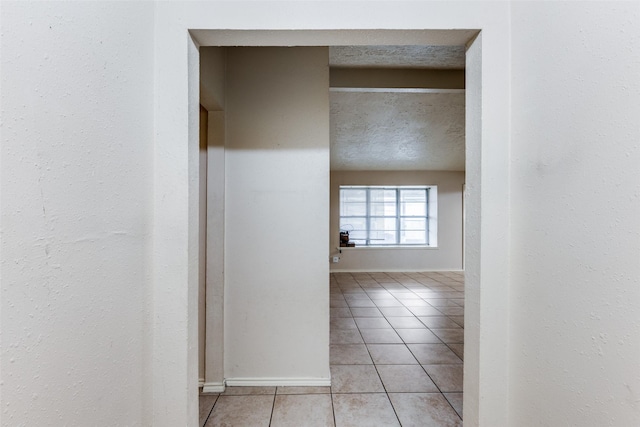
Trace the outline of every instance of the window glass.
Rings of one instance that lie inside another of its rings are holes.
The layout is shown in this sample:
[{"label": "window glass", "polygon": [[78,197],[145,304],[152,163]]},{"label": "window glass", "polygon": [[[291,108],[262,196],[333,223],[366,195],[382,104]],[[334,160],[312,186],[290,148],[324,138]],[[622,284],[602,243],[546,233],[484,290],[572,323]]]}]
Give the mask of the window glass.
[{"label": "window glass", "polygon": [[340,228],[344,231],[349,231],[350,242],[359,246],[408,245],[429,245],[429,228],[430,220],[428,216],[429,192],[429,187],[388,187],[342,186],[340,190]]}]

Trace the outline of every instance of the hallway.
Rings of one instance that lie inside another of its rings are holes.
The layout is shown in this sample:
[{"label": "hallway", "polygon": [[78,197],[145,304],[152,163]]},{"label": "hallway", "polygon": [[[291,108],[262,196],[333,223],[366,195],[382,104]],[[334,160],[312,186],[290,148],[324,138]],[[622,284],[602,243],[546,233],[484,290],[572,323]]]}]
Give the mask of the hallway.
[{"label": "hallway", "polygon": [[464,278],[463,272],[427,272],[419,273],[331,273],[331,387],[229,387],[223,394],[200,395],[200,426],[258,426],[462,426],[462,409]]}]

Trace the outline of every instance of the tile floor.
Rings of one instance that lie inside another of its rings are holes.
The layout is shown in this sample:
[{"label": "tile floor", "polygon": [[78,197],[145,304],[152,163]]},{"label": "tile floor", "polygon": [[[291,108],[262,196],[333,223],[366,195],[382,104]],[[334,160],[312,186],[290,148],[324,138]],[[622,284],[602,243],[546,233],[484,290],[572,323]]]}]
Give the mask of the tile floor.
[{"label": "tile floor", "polygon": [[332,387],[229,387],[223,394],[200,395],[200,426],[218,426],[251,427],[256,426],[293,426],[297,427],[338,426],[462,426],[462,408],[464,277],[461,272],[422,273],[331,273],[331,342],[330,355]]}]

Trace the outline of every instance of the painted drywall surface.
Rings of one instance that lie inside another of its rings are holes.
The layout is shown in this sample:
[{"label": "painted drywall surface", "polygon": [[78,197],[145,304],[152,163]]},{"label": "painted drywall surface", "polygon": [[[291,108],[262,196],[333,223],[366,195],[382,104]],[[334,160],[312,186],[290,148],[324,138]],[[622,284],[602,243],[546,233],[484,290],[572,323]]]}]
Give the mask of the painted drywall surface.
[{"label": "painted drywall surface", "polygon": [[207,184],[208,116],[208,112],[201,104],[199,122],[200,126],[199,167],[200,176],[199,177],[199,248],[198,303],[198,377],[200,382],[204,381],[205,375],[205,336],[206,314],[206,245],[207,241],[206,237],[207,223]]},{"label": "painted drywall surface", "polygon": [[220,77],[225,75],[225,48],[215,47],[203,47],[199,49],[200,53],[200,103],[207,108],[208,111],[217,111],[224,110],[225,98],[224,79]]},{"label": "painted drywall surface", "polygon": [[1,283],[1,425],[146,425],[144,409],[149,394],[150,336],[147,320],[150,285],[151,198],[153,191],[153,5],[149,3],[61,3],[3,2],[1,14],[1,108],[2,112],[1,179],[2,210],[0,219],[2,260]]},{"label": "painted drywall surface", "polygon": [[[411,171],[388,172],[384,171],[358,171],[346,172],[332,171],[331,176],[330,254],[340,256],[339,264],[331,263],[330,267],[331,271],[418,271],[441,270],[462,270],[462,190],[465,172]],[[438,246],[434,248],[347,248],[338,254],[336,249],[339,245],[339,189],[341,185],[437,185],[437,204]]]},{"label": "painted drywall surface", "polygon": [[200,48],[200,102],[207,105],[209,109],[207,124],[208,143],[206,149],[207,162],[205,208],[208,225],[206,229],[201,228],[200,237],[205,231],[206,251],[206,295],[200,295],[199,305],[205,304],[205,320],[199,326],[199,332],[205,334],[205,339],[200,342],[200,352],[204,352],[205,367],[199,378],[205,378],[203,390],[207,392],[219,392],[224,381],[223,362],[223,326],[224,250],[224,189],[225,185],[224,174],[224,122],[226,53],[225,48],[215,47]]},{"label": "painted drywall surface", "polygon": [[[464,232],[465,308],[465,324],[464,341],[465,345],[463,385],[464,394],[463,411],[463,418],[467,424],[478,425],[491,425],[486,419],[488,414],[492,415],[496,413],[492,407],[502,402],[504,416],[493,425],[507,425],[508,420],[507,389],[501,397],[492,389],[490,396],[495,397],[487,404],[485,400],[483,387],[487,387],[486,375],[481,375],[488,360],[493,360],[507,367],[506,359],[508,351],[494,352],[494,359],[481,358],[481,344],[480,335],[485,331],[481,324],[482,315],[481,296],[482,271],[481,262],[482,199],[481,195],[482,169],[477,159],[482,157],[482,103],[483,99],[482,82],[483,75],[482,62],[482,49],[483,33],[480,33],[467,50],[466,54],[465,145]],[[506,390],[507,379],[501,377],[488,377],[496,380],[488,386],[502,384],[502,390]],[[485,415],[481,423],[480,414],[481,407]],[[508,310],[503,310],[504,315],[508,317]],[[505,332],[503,345],[507,345]],[[490,330],[495,330],[495,322]]]},{"label": "painted drywall surface", "polygon": [[[504,94],[508,91],[509,53],[504,51],[504,46],[509,44],[508,22],[510,17],[502,13],[510,8],[508,2],[486,2],[478,1],[461,5],[454,2],[414,2],[410,3],[386,2],[369,3],[365,9],[360,2],[342,2],[334,6],[329,5],[288,2],[277,3],[277,7],[267,2],[251,5],[257,13],[248,15],[244,11],[246,4],[238,2],[200,4],[196,3],[164,4],[156,6],[156,47],[155,56],[158,67],[147,73],[141,72],[148,66],[144,43],[151,43],[144,35],[154,12],[150,10],[148,14],[134,11],[151,5],[122,5],[131,13],[124,13],[116,19],[109,19],[109,11],[115,11],[113,2],[103,9],[103,3],[79,6],[78,2],[71,7],[59,3],[47,7],[55,8],[54,18],[45,18],[36,12],[47,10],[28,4],[20,6],[28,9],[30,19],[19,20],[14,13],[7,12],[12,6],[2,2],[3,41],[2,68],[3,82],[3,111],[15,111],[7,107],[20,98],[18,91],[28,90],[28,86],[13,87],[9,96],[5,78],[8,74],[7,67],[18,55],[19,40],[37,40],[44,52],[33,48],[38,45],[28,46],[31,52],[41,52],[42,56],[22,56],[23,63],[16,63],[15,75],[19,74],[22,81],[28,80],[39,81],[28,73],[38,73],[31,61],[57,51],[41,41],[50,40],[48,26],[40,30],[39,24],[64,21],[66,17],[81,17],[74,24],[82,27],[89,34],[98,34],[108,40],[115,42],[120,39],[113,34],[120,34],[113,28],[121,28],[124,16],[136,21],[127,27],[129,34],[126,45],[131,48],[133,42],[136,49],[124,49],[102,55],[100,59],[125,58],[127,52],[135,52],[135,61],[140,61],[135,76],[145,78],[125,84],[128,89],[117,101],[108,102],[103,99],[99,108],[109,116],[113,114],[119,118],[119,123],[126,123],[126,134],[138,143],[145,140],[147,132],[151,133],[151,121],[146,115],[146,108],[152,100],[151,94],[139,98],[135,96],[150,82],[149,76],[154,74],[158,81],[155,99],[157,119],[156,126],[160,132],[156,135],[156,186],[158,193],[157,202],[154,206],[158,246],[165,246],[169,250],[155,252],[154,264],[160,272],[154,276],[154,286],[158,289],[153,300],[156,315],[166,318],[166,323],[158,326],[154,333],[159,339],[154,345],[155,353],[153,361],[154,383],[162,387],[164,393],[155,393],[154,403],[155,425],[182,425],[196,419],[197,412],[185,410],[190,397],[194,397],[196,392],[186,388],[186,378],[189,374],[189,361],[196,359],[185,356],[190,350],[183,349],[190,343],[185,324],[190,316],[197,312],[197,303],[189,303],[184,295],[189,291],[184,285],[188,268],[197,269],[197,264],[192,267],[187,261],[188,243],[181,236],[188,227],[189,219],[187,208],[181,208],[197,198],[188,198],[189,190],[186,165],[187,145],[182,143],[188,136],[187,106],[187,91],[188,69],[181,59],[187,56],[186,32],[187,28],[234,28],[238,29],[259,28],[287,29],[302,28],[403,28],[407,29],[434,28],[483,28],[482,68],[482,91],[492,95],[483,97],[483,118],[481,132],[487,143],[478,149],[482,151],[483,180],[481,188],[468,188],[469,192],[482,191],[482,207],[477,206],[467,211],[481,224],[486,224],[482,229],[482,260],[478,251],[472,251],[466,259],[468,265],[482,265],[482,277],[467,277],[467,307],[476,307],[500,313],[511,311],[508,304],[503,305],[501,295],[508,295],[507,278],[503,266],[508,259],[504,254],[505,224],[509,224],[509,218],[517,219],[527,205],[520,200],[514,203],[513,215],[504,219],[505,202],[509,194],[503,190],[507,167],[502,160],[503,151],[508,153],[508,140],[504,135],[508,122],[509,97]],[[479,354],[479,343],[466,344],[465,387],[470,376],[477,377],[481,370],[489,371],[482,377],[481,391],[465,392],[465,425],[506,425],[506,423],[482,423],[486,417],[504,415],[511,412],[520,421],[524,420],[525,391],[528,386],[526,377],[513,375],[514,381],[510,386],[514,391],[514,398],[509,406],[496,407],[502,401],[497,397],[509,390],[505,382],[490,368],[504,366],[501,359],[505,342],[501,337],[500,329],[493,327],[497,322],[482,325],[477,309],[473,312],[467,311],[467,335],[484,331],[483,342],[488,342],[490,351]],[[526,120],[526,131],[544,135],[562,129],[562,137],[573,135],[559,120],[575,110],[574,100],[586,88],[571,85],[558,87],[559,92],[570,96],[562,98],[573,103],[562,111],[551,109],[542,98],[546,93],[536,91],[525,101],[522,95],[515,95],[513,110],[516,121]],[[30,191],[24,187],[28,179],[9,181],[8,171],[12,172],[11,179],[23,177],[12,173],[24,170],[22,155],[29,154],[29,144],[22,144],[19,149],[5,144],[3,140],[2,180],[3,214],[6,219],[7,206],[11,206],[9,194],[16,190],[20,191],[21,203],[32,203],[34,198],[29,198]],[[513,253],[514,259],[513,266],[523,263],[528,267],[514,270],[514,283],[522,283],[525,277],[532,290],[541,283],[537,280],[549,277],[557,264],[544,257],[526,260],[521,254],[525,247],[524,239],[520,234],[525,228],[532,231],[532,226],[523,227],[518,223],[512,243],[518,247]],[[520,27],[514,36],[521,38],[514,45],[514,50],[530,42],[535,49],[555,45],[551,35],[562,35],[557,28],[541,39],[530,35],[539,33],[539,22],[545,22],[558,11],[553,10],[550,1],[534,5],[517,5],[519,11],[529,8],[526,12],[536,11],[539,18]],[[3,258],[8,253],[24,253],[14,246],[19,246],[25,241],[22,237],[38,227],[40,218],[20,216],[20,227],[11,226],[11,234],[3,224]],[[636,50],[630,48],[626,54],[611,58],[605,55],[599,65],[608,60],[614,75],[621,70],[625,74],[615,79],[631,89],[624,94],[637,94],[633,89],[637,70],[631,66],[615,67],[619,64],[627,65]],[[45,87],[56,88],[59,82],[70,81],[72,77],[76,83],[89,79],[88,83],[102,75],[95,73],[73,75],[75,62],[70,62],[65,66],[49,69]],[[118,399],[125,396],[129,406],[118,406],[118,411],[108,414],[114,418],[105,422],[126,423],[138,416],[138,412],[129,419],[126,414],[133,414],[128,408],[140,404],[139,396],[130,395],[127,387],[118,389],[118,393],[105,392],[101,394],[111,399]],[[141,176],[150,166],[143,155],[131,156],[131,147],[140,147],[134,144],[126,147],[126,155],[120,151],[117,164],[122,167],[122,162],[141,160],[136,165],[132,187],[128,181],[126,187],[128,192],[146,182]],[[526,59],[521,57],[514,65],[514,73],[519,70],[522,76],[532,76],[530,69],[541,65],[552,66],[554,60],[544,52]],[[613,21],[617,28],[607,33],[611,35],[622,33],[617,26],[622,19],[634,19],[634,15],[626,11],[620,12],[614,9],[599,11],[600,19],[592,25],[598,28]],[[618,126],[615,136],[633,135],[637,112],[632,101],[625,114],[620,114],[615,122]],[[620,270],[621,280],[637,277],[637,271],[633,265],[626,264],[627,257],[637,252],[637,246],[632,244],[624,251],[616,250],[616,257],[622,257],[615,266]],[[603,155],[599,167],[613,168],[614,178],[620,178],[620,171],[625,170],[627,182],[637,177],[634,169],[618,167],[625,162],[625,157],[610,159]],[[3,348],[11,331],[31,324],[10,318],[7,314],[7,300],[3,294],[2,313]],[[527,338],[523,335],[522,340],[512,353],[514,373],[521,374],[521,370],[525,370],[530,357],[520,358]],[[109,375],[108,381],[99,383],[102,389],[116,381],[126,363],[99,364]],[[635,211],[622,201],[616,201],[609,206],[624,206],[620,219],[626,230],[638,229],[630,215]],[[63,46],[66,55],[85,53],[86,39],[78,38],[57,46]],[[521,291],[521,286],[515,286],[513,300],[517,301],[522,297],[524,301],[512,307],[521,308],[527,303],[534,307],[545,307],[547,302],[537,302]],[[71,421],[83,422],[82,414],[77,412],[77,405],[56,405],[52,403],[62,416],[74,417]],[[525,157],[519,157],[526,144],[518,129],[525,129],[525,125],[516,123],[513,134],[522,140],[513,144],[514,158],[524,162]],[[514,189],[529,190],[541,181],[514,175]],[[588,312],[593,300],[593,294],[588,294],[588,300],[573,301],[571,314]],[[577,4],[569,12],[559,15],[562,25],[576,22],[575,15],[583,4]],[[79,314],[83,311],[68,311],[64,308],[49,306],[50,311],[56,315],[69,314],[75,322],[82,319]],[[44,112],[48,104],[56,105],[63,98],[55,94],[45,94],[39,104]],[[57,390],[64,389],[68,378],[54,378],[56,367],[46,374]],[[135,263],[134,271],[139,271],[145,263],[139,257],[142,252],[121,251],[119,247],[118,254],[133,255],[126,260],[141,260]],[[14,376],[25,376],[34,374],[30,367],[14,363],[11,367]],[[110,262],[109,275],[120,275],[123,280],[114,282],[129,284],[128,280],[132,275],[124,269],[114,269]],[[2,272],[3,293],[16,273],[4,264]],[[581,41],[573,39],[557,45],[556,49],[566,48],[565,52],[570,53],[574,47],[582,46]],[[49,175],[47,182],[56,183],[75,181],[66,179],[64,174],[56,170]],[[538,123],[526,118],[523,112],[542,114],[547,110],[559,113],[543,117]],[[603,380],[594,381],[590,373],[585,378],[583,390],[587,390],[592,384],[596,387],[602,386]],[[628,244],[626,231],[614,227],[611,235]],[[530,87],[528,81],[511,82],[514,91],[525,90]],[[93,264],[73,257],[66,265],[88,267]],[[81,379],[85,385],[94,381],[96,375],[77,373],[76,378]],[[74,112],[84,111],[88,97],[67,110]],[[17,115],[3,112],[3,138],[9,121]],[[592,244],[587,248],[579,245],[575,253],[588,255],[593,254]],[[626,143],[614,149],[628,148],[633,164],[638,164],[631,145]],[[624,304],[620,312],[630,313],[625,321],[637,319],[637,315]],[[519,315],[513,319],[514,331],[522,331],[522,320]],[[592,344],[574,342],[577,355]],[[62,331],[49,332],[63,343],[68,336]],[[475,412],[469,412],[469,396],[478,399]],[[583,126],[598,122],[590,115],[580,120]],[[118,308],[118,318],[130,318],[126,309]],[[8,371],[3,364],[3,390],[8,390],[6,380]],[[619,101],[613,102],[609,100],[605,111],[622,105]],[[625,300],[636,301],[634,293],[628,290],[617,294],[631,295]],[[588,64],[579,70],[592,77],[598,71],[588,71]],[[100,15],[95,17],[81,11],[100,9]],[[559,73],[554,69],[552,73],[541,74],[550,77],[565,74],[563,68]],[[106,94],[108,100],[114,89],[120,82],[110,85]],[[480,366],[472,369],[468,368],[479,355]],[[127,308],[134,299],[129,289],[127,293]],[[555,226],[545,232],[567,233]],[[39,267],[32,270],[43,277],[46,270]],[[129,67],[117,68],[118,77],[126,70],[132,72]],[[131,105],[138,102],[137,108],[122,110],[123,105]],[[124,176],[109,174],[108,180],[119,180]],[[593,278],[580,269],[580,279]],[[479,238],[478,228],[469,231],[474,238]],[[41,330],[47,322],[39,322],[33,329]],[[51,120],[41,125],[62,127]],[[112,296],[121,294],[116,289],[104,287],[110,290]],[[44,297],[37,297],[33,301],[50,302]],[[627,367],[636,365],[616,361],[620,366]],[[8,155],[9,147],[16,150],[13,157]],[[607,154],[611,148],[608,144],[601,152]],[[591,98],[580,107],[593,105]],[[37,101],[40,94],[28,92]],[[528,144],[531,148],[536,147],[537,139]],[[541,276],[539,270],[548,270],[547,276]],[[633,29],[626,29],[623,34],[633,34]],[[137,204],[144,198],[131,197]],[[566,220],[562,224],[571,225],[576,221]],[[106,76],[114,76],[116,70],[110,70]],[[545,146],[541,152],[547,152],[553,146]],[[582,197],[576,205],[581,208],[584,201]],[[14,306],[21,308],[20,300],[15,300]],[[142,399],[152,400],[143,391]],[[637,47],[637,41],[632,37],[627,37]],[[558,100],[557,92],[548,97]],[[55,157],[56,153],[47,153],[47,158]],[[67,129],[82,129],[82,126],[72,126]],[[128,111],[126,119],[118,114]],[[536,422],[539,412],[530,419]],[[582,59],[570,54],[566,58]],[[513,163],[512,168],[520,167],[519,163]],[[554,325],[558,325],[558,318],[554,317]],[[90,338],[86,338],[86,344],[91,345]],[[598,32],[606,40],[607,34]],[[69,31],[74,35],[84,32]],[[3,405],[7,393],[3,392]],[[582,126],[572,126],[574,131]],[[519,22],[527,16],[523,13]],[[83,396],[95,396],[94,392]],[[129,209],[128,213],[140,211]],[[629,3],[629,7],[635,7],[634,3]],[[468,164],[467,173],[472,171]],[[103,229],[95,226],[94,231]],[[12,25],[9,32],[6,25]],[[571,268],[577,266],[574,260]],[[479,297],[482,285],[482,299]],[[630,398],[631,406],[635,398]],[[131,265],[124,261],[123,266]],[[540,195],[535,200],[542,200]],[[538,262],[534,269],[533,262]]]},{"label": "painted drywall surface", "polygon": [[290,381],[311,385],[313,381],[329,381],[329,298],[327,257],[329,214],[329,147],[328,48],[229,48],[227,54],[225,180],[225,376],[228,382],[257,380],[264,383]]},{"label": "painted drywall surface", "polygon": [[[224,274],[225,202],[225,111],[214,111],[209,113],[209,121],[207,191],[207,253],[206,324],[206,337],[205,378],[204,391],[220,391],[224,383],[224,315]],[[222,80],[225,76],[210,76]]]},{"label": "painted drywall surface", "polygon": [[[502,12],[509,9],[506,2],[472,2],[461,5],[454,2],[371,2],[364,9],[361,2],[321,3],[293,2],[251,2],[252,14],[246,14],[247,2],[206,2],[169,2],[119,5],[128,10],[112,20],[110,13],[120,10],[112,3],[58,3],[47,5],[55,22],[82,15],[73,23],[88,31],[68,31],[72,42],[58,45],[68,55],[85,55],[87,44],[78,34],[99,34],[102,39],[118,42],[117,30],[129,18],[136,23],[127,26],[127,47],[103,55],[97,51],[103,61],[136,55],[136,79],[117,101],[102,100],[99,108],[109,116],[114,111],[127,113],[122,129],[137,142],[154,137],[153,157],[131,155],[132,145],[120,156],[117,165],[136,160],[134,185],[143,185],[146,181],[140,177],[153,166],[154,200],[152,206],[153,230],[153,289],[149,301],[153,311],[153,323],[143,336],[144,358],[149,359],[150,383],[145,384],[140,395],[130,396],[125,388],[111,394],[107,382],[100,383],[104,395],[114,399],[125,396],[132,407],[140,404],[144,425],[191,425],[197,421],[197,282],[191,278],[197,276],[197,172],[197,158],[197,88],[190,104],[189,80],[197,80],[197,66],[191,71],[185,58],[193,58],[193,47],[188,38],[188,28],[230,29],[331,29],[340,28],[367,29],[482,28],[487,47],[483,51],[483,90],[488,92],[482,125],[487,144],[482,146],[483,160],[492,166],[486,170],[483,204],[496,219],[488,221],[489,213],[480,218],[491,226],[483,235],[484,251],[482,280],[491,285],[489,293],[482,298],[483,306],[496,310],[495,295],[508,289],[502,265],[506,262],[503,233],[490,233],[503,230],[506,192],[501,191],[507,167],[500,162],[491,163],[489,153],[506,151],[507,141],[503,131],[508,120],[508,64],[508,21]],[[48,29],[35,31],[41,23],[49,24],[49,20],[34,12],[48,9],[26,3],[30,19],[19,20],[14,14],[5,13],[10,6],[2,1],[2,22],[11,23],[11,32],[3,31],[2,73],[6,74],[6,64],[14,59],[19,40],[37,40],[47,51]],[[335,32],[338,42],[380,43],[393,36],[395,44],[419,44],[423,33],[401,33],[357,32]],[[506,414],[501,397],[506,389],[499,376],[487,375],[483,378],[482,417]],[[48,71],[52,88],[60,81],[94,81],[96,73],[76,75],[75,61]],[[478,319],[468,317],[468,329],[485,330],[500,343],[493,348],[504,349],[500,334],[492,334],[494,324],[480,325]],[[135,420],[126,420],[129,406],[119,406],[106,423],[135,424]],[[23,81],[29,79],[33,57],[23,56],[16,72]],[[264,34],[244,36],[234,33],[228,38],[258,45],[266,44]],[[109,375],[110,381],[116,381],[124,364],[100,365]],[[18,155],[12,158],[3,154],[3,172],[19,164]],[[470,412],[465,402],[465,412],[474,415],[465,417],[465,425],[481,423],[478,411]],[[76,406],[55,406],[60,414],[72,417],[78,413]],[[23,230],[36,228],[40,219],[23,218]],[[484,358],[485,365],[504,366],[495,354]],[[57,93],[42,97],[42,107],[61,99]],[[151,102],[155,107],[155,135],[147,111]],[[3,309],[3,330],[20,325],[6,317]],[[153,84],[154,94],[137,97],[146,84]],[[300,43],[320,44],[315,36],[300,36]],[[282,43],[286,45],[301,33],[287,31]],[[14,375],[31,375],[33,370],[14,367]],[[66,378],[50,382],[58,389],[64,389]],[[155,30],[154,41],[144,35],[152,24]],[[94,375],[79,375],[86,384],[95,380]],[[471,358],[477,354],[476,349],[467,345],[465,350]],[[110,262],[110,274],[124,273]],[[464,377],[478,376],[480,369],[466,372]],[[115,94],[112,87],[123,82],[110,83],[107,95]],[[85,266],[92,264],[74,260],[70,265]],[[97,9],[101,12],[95,16],[81,11]],[[3,107],[17,96],[3,97]],[[118,318],[125,319],[128,315],[119,307]],[[131,259],[136,260],[145,251],[136,251]],[[8,275],[3,268],[3,293]],[[75,311],[70,314],[75,321],[82,320]],[[83,424],[82,414],[71,420]],[[135,300],[127,290],[127,304]],[[136,269],[144,268],[144,262],[135,262]],[[120,179],[123,175],[110,174],[109,179]],[[149,64],[147,54],[153,55],[153,67]],[[131,199],[144,205],[142,196]],[[22,85],[15,90],[25,91],[29,86]],[[118,76],[129,69],[117,68]],[[137,101],[136,108],[124,108]],[[3,202],[8,190],[3,186]],[[4,237],[2,242],[18,242]],[[55,334],[64,341],[65,333]],[[479,260],[478,251],[471,256]],[[59,179],[56,172],[50,180]]]},{"label": "painted drywall surface", "polygon": [[[191,196],[184,157],[189,155],[191,146],[183,143],[189,136],[187,83],[191,75],[183,61],[189,46],[185,39],[188,30],[195,28],[220,30],[211,39],[210,45],[252,45],[323,45],[348,43],[377,44],[388,42],[395,44],[424,44],[433,37],[420,29],[482,28],[487,47],[482,51],[482,90],[487,92],[481,131],[487,143],[477,147],[478,156],[471,160],[478,168],[481,160],[491,166],[486,168],[486,185],[482,188],[487,214],[480,217],[480,206],[468,210],[477,213],[478,224],[486,222],[491,226],[483,236],[486,253],[482,260],[483,276],[473,275],[471,284],[478,290],[474,304],[480,304],[480,280],[491,286],[482,299],[483,306],[490,310],[506,312],[496,296],[506,292],[508,283],[504,268],[507,260],[505,228],[508,196],[504,189],[508,167],[501,157],[492,163],[490,153],[508,153],[508,79],[509,67],[507,2],[471,2],[461,5],[455,2],[426,1],[401,3],[392,1],[372,2],[363,7],[363,2],[252,2],[252,14],[246,14],[247,2],[169,2],[156,4],[155,76],[156,80],[156,175],[157,201],[154,205],[154,239],[157,243],[154,253],[154,286],[162,291],[154,295],[153,306],[156,313],[165,320],[154,328],[153,381],[163,393],[153,391],[153,425],[179,425],[197,423],[196,390],[189,387],[185,378],[190,378],[190,365],[196,358],[195,340],[191,342],[189,328],[198,329],[189,319],[197,315],[197,303],[188,299],[187,271],[195,266],[189,260],[190,247],[185,237],[187,226],[195,227],[186,209],[176,209],[197,200]],[[491,416],[506,419],[506,385],[501,375],[483,375],[483,396],[476,392],[474,405],[468,405],[469,393],[465,394],[465,425],[503,425],[507,422],[492,422]],[[506,351],[506,341],[501,332],[494,333],[496,324],[481,324],[476,312],[467,317],[467,331],[484,332],[493,338],[493,354],[484,354],[481,366],[507,370],[500,356]],[[271,33],[232,31],[258,28],[278,30],[327,29],[329,37],[316,33],[283,31],[270,38]],[[474,249],[465,259],[479,269],[480,252]],[[465,350],[470,358],[479,357],[478,345],[466,345]],[[479,368],[465,371],[465,380],[480,377]],[[366,30],[371,28],[410,31],[384,32]],[[362,29],[362,31],[332,31],[336,28]],[[442,40],[441,32],[433,36],[435,40]],[[469,231],[473,235],[480,235],[477,228]]]},{"label": "painted drywall surface", "polygon": [[640,425],[640,196],[640,79],[640,2],[549,3],[513,3],[512,8],[512,239],[512,261],[510,359],[511,424],[521,426],[558,425]]}]

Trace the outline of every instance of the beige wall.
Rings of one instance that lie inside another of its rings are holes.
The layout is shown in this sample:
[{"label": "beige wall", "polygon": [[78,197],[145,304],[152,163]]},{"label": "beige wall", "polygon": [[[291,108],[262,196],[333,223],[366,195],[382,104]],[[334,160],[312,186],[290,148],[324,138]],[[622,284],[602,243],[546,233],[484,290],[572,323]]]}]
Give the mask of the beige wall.
[{"label": "beige wall", "polygon": [[[331,177],[330,254],[339,256],[340,260],[336,264],[329,260],[331,271],[398,271],[463,270],[462,225],[462,190],[465,178],[465,172],[424,171],[357,171],[343,172],[333,171]],[[339,188],[342,185],[437,185],[437,210],[438,246],[431,248],[344,248],[338,254],[339,238]]]},{"label": "beige wall", "polygon": [[225,214],[225,375],[228,385],[329,385],[329,298],[327,254],[329,215],[329,148],[328,49],[309,48],[229,48],[227,56],[225,176],[226,181]]}]

